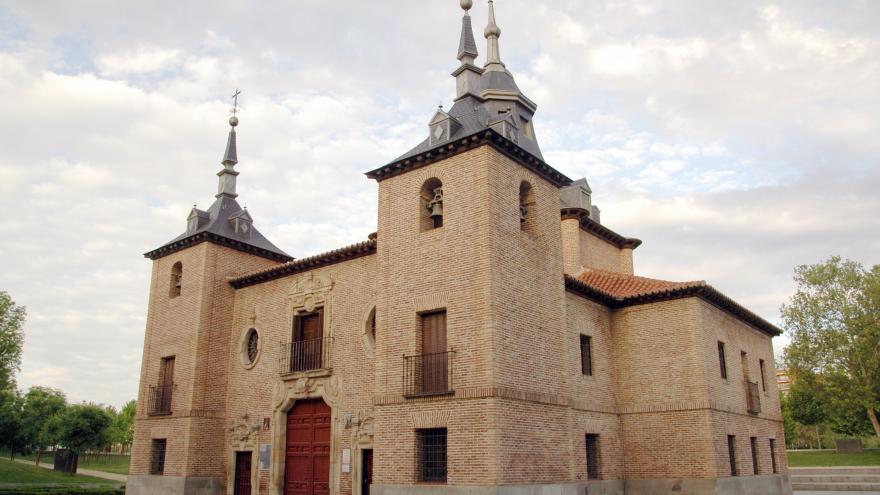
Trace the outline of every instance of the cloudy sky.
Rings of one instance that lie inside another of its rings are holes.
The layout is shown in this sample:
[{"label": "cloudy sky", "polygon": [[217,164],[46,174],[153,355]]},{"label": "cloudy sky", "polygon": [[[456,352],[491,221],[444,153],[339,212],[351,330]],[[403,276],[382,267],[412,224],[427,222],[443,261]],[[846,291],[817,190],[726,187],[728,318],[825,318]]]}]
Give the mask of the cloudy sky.
[{"label": "cloudy sky", "polygon": [[[244,89],[239,134],[239,192],[266,236],[299,258],[362,240],[376,228],[376,186],[361,174],[391,160],[427,136],[427,121],[439,103],[451,104],[461,12],[455,0],[218,1],[0,0],[0,207],[0,287],[29,310],[20,386],[47,385],[65,390],[70,398],[119,405],[136,395],[145,320],[150,262],[141,255],[181,233],[191,204],[207,207],[213,199],[233,87]],[[873,0],[728,1],[724,0],[497,0],[502,55],[524,92],[539,105],[535,128],[548,162],[572,178],[587,176],[608,227],[646,241],[635,255],[639,274],[676,280],[704,279],[773,322],[792,289],[792,268],[838,254],[871,264],[880,262],[880,157],[880,3]],[[476,0],[473,16],[479,40],[486,18],[486,0]]]}]

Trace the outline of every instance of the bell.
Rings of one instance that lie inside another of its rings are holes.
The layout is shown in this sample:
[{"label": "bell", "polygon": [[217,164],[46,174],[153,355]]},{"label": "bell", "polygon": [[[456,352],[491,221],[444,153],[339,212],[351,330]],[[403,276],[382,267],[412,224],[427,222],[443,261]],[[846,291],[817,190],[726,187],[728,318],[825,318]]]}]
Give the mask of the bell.
[{"label": "bell", "polygon": [[443,211],[442,202],[436,201],[432,201],[428,206],[430,211],[430,215],[432,218],[441,217],[443,216]]}]

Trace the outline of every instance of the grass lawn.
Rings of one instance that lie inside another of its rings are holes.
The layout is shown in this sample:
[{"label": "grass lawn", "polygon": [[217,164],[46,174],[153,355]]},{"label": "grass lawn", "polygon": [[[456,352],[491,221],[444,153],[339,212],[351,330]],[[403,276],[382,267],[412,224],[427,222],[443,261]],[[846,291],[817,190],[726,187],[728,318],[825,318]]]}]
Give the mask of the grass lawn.
[{"label": "grass lawn", "polygon": [[871,449],[859,454],[839,454],[833,451],[813,452],[788,452],[789,467],[822,467],[845,466],[880,466],[880,449]]},{"label": "grass lawn", "polygon": [[7,457],[0,460],[0,483],[23,483],[38,484],[55,483],[78,484],[88,483],[105,484],[119,484],[115,481],[80,475],[71,476],[67,474],[56,472],[52,470],[31,465],[27,465],[11,461]]},{"label": "grass lawn", "polygon": [[[107,456],[97,459],[88,459],[82,455],[78,463],[78,468],[118,474],[128,475],[129,470],[130,456],[127,455],[123,456]],[[41,465],[52,465],[54,461],[53,453],[44,453],[41,459]],[[17,455],[16,458],[29,460],[34,463],[37,454],[30,454],[25,456]]]}]

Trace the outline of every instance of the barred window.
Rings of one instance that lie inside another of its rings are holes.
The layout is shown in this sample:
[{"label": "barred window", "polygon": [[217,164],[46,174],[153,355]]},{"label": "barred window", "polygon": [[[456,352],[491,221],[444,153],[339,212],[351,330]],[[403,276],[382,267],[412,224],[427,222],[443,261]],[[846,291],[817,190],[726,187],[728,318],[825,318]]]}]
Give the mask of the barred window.
[{"label": "barred window", "polygon": [[750,437],[751,454],[753,466],[753,474],[758,475],[759,473],[759,468],[757,448],[757,437]]},{"label": "barred window", "polygon": [[154,475],[164,475],[164,470],[166,447],[167,439],[153,439],[152,442],[150,473]]},{"label": "barred window", "polygon": [[592,360],[591,337],[586,335],[580,335],[580,342],[581,364],[583,375],[592,376],[593,374]]},{"label": "barred window", "polygon": [[720,367],[721,378],[726,380],[728,377],[726,361],[725,350],[725,345],[723,341],[718,341],[718,351]]},{"label": "barred window", "polygon": [[772,469],[773,475],[778,473],[777,461],[776,456],[776,440],[771,438],[769,440]]},{"label": "barred window", "polygon": [[587,479],[596,480],[600,479],[599,466],[599,434],[586,434]]},{"label": "barred window", "polygon": [[427,482],[440,482],[445,483],[447,480],[447,428],[436,428],[434,429],[417,429],[420,476],[420,481]]},{"label": "barred window", "polygon": [[736,460],[736,445],[735,447],[736,437],[733,435],[728,435],[727,438],[730,469],[731,476],[737,476],[738,474]]}]

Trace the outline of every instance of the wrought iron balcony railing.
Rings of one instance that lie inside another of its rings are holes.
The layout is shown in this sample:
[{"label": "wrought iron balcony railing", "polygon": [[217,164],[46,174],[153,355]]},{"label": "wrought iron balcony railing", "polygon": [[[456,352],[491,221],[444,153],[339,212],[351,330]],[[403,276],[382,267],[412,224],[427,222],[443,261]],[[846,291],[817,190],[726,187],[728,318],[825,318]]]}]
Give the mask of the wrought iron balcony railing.
[{"label": "wrought iron balcony railing", "polygon": [[403,378],[404,396],[411,397],[452,394],[454,390],[453,385],[453,365],[454,351],[447,352],[408,356],[404,356],[404,373]]},{"label": "wrought iron balcony railing", "polygon": [[280,368],[281,374],[328,369],[331,367],[330,353],[332,338],[326,338],[291,342],[282,344]]},{"label": "wrought iron balcony railing", "polygon": [[147,413],[150,415],[164,415],[171,414],[172,410],[172,401],[174,385],[150,386],[148,393],[148,406]]},{"label": "wrought iron balcony railing", "polygon": [[756,414],[761,413],[761,402],[758,383],[755,382],[745,381],[745,386],[747,398],[747,409],[749,413]]}]

